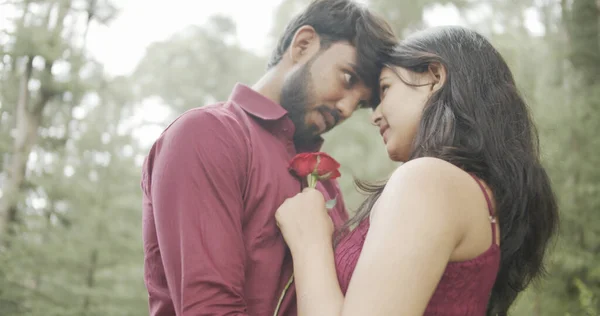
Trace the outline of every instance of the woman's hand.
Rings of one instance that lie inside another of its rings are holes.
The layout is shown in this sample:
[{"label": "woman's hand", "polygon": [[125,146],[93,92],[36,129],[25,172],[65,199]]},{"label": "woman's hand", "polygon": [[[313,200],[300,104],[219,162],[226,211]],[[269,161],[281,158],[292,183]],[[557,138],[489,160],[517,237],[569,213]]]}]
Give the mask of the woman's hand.
[{"label": "woman's hand", "polygon": [[307,188],[300,193],[293,197],[286,200],[278,209],[275,214],[276,220],[285,240],[293,254],[298,254],[299,251],[315,246],[320,246],[326,243],[331,245],[334,226],[325,206],[325,201],[322,193],[315,189]]}]

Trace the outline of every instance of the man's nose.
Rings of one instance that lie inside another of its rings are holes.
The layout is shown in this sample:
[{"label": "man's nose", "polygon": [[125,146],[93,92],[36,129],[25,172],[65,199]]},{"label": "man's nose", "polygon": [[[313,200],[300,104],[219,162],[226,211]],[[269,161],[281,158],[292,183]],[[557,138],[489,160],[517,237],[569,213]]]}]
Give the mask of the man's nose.
[{"label": "man's nose", "polygon": [[358,107],[360,102],[361,102],[360,98],[356,96],[347,96],[347,97],[341,100],[337,103],[336,107],[340,113],[341,119],[345,119],[349,118]]}]

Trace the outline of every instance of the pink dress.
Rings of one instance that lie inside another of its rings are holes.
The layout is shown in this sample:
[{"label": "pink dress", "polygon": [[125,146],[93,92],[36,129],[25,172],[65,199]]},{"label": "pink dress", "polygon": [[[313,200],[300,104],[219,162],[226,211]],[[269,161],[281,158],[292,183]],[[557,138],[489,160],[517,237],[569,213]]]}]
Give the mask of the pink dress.
[{"label": "pink dress", "polygon": [[[424,316],[481,316],[485,315],[490,294],[498,273],[500,260],[500,249],[496,242],[496,227],[490,199],[486,191],[480,181],[474,177],[485,195],[492,224],[492,244],[486,251],[475,258],[465,261],[448,263],[440,281],[427,306]],[[369,218],[363,221],[351,232],[342,239],[335,250],[335,260],[339,283],[345,296],[351,278],[361,252],[369,226]]]}]

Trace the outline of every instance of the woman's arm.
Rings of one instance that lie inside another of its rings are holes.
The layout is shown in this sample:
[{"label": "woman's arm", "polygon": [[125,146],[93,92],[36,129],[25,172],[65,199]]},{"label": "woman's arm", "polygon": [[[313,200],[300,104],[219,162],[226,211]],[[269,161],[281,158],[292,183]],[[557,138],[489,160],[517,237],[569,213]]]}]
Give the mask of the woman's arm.
[{"label": "woman's arm", "polygon": [[338,282],[334,260],[334,253],[331,243],[322,243],[308,246],[299,251],[292,253],[296,286],[298,312],[298,316],[322,316],[340,315],[344,298]]},{"label": "woman's arm", "polygon": [[338,284],[334,260],[332,242],[333,224],[327,212],[323,195],[317,190],[308,188],[293,197],[288,199],[280,206],[275,215],[279,227],[292,253],[298,310],[298,316],[307,315],[313,316],[322,315],[339,315],[341,311],[343,296]]},{"label": "woman's arm", "polygon": [[422,315],[449,261],[451,255],[464,236],[467,220],[462,215],[465,202],[472,194],[473,182],[468,174],[447,162],[433,158],[422,158],[406,163],[394,172],[380,199],[349,287],[341,314],[345,316],[364,315],[396,315],[411,316]]},{"label": "woman's arm", "polygon": [[468,174],[444,161],[432,158],[422,158],[404,164],[394,172],[379,201],[368,233],[345,299],[342,295],[337,279],[331,243],[325,238],[313,238],[307,243],[295,242],[292,249],[297,293],[299,316],[334,315],[352,316],[357,315],[422,315],[437,285],[453,251],[463,238],[467,220],[460,213],[465,201],[474,193],[472,180]]}]

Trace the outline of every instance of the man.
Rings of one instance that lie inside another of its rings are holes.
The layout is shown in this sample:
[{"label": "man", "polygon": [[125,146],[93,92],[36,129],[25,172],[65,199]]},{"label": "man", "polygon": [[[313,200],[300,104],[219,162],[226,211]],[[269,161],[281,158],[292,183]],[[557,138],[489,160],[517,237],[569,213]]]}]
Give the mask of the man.
[{"label": "man", "polygon": [[[299,152],[318,151],[323,141],[320,136],[349,117],[358,107],[373,105],[380,68],[379,56],[389,51],[396,40],[387,24],[364,8],[348,0],[316,0],[288,25],[269,63],[268,71],[252,88],[238,83],[227,101],[190,110],[174,121],[154,144],[143,166],[143,231],[145,258],[145,281],[149,294],[150,316],[180,315],[239,315],[272,316],[284,287],[292,272],[292,260],[274,219],[274,213],[284,200],[302,191],[302,182],[288,171],[288,162]],[[333,180],[320,183],[318,187],[328,199],[338,197],[338,203],[331,213],[332,220],[339,227],[347,218],[337,183]],[[279,315],[296,315],[295,292],[292,286],[283,299]]]}]

